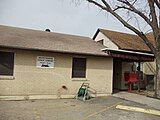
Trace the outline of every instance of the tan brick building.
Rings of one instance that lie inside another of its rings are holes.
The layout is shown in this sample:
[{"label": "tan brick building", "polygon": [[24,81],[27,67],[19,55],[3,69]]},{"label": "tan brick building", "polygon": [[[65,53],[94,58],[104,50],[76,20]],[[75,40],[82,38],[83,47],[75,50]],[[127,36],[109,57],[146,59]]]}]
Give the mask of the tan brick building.
[{"label": "tan brick building", "polygon": [[[107,53],[102,52],[101,49],[105,47],[87,37],[76,36],[42,31],[31,30],[11,27],[4,26],[0,26],[0,98],[8,98],[18,99],[31,98],[29,99],[57,98],[61,93],[61,97],[67,98],[70,97],[74,97],[82,83],[85,82],[90,83],[90,87],[94,88],[97,92],[97,95],[107,95],[112,93],[112,74],[113,70],[112,57],[109,57]],[[65,86],[68,89],[63,90],[60,89]]]}]

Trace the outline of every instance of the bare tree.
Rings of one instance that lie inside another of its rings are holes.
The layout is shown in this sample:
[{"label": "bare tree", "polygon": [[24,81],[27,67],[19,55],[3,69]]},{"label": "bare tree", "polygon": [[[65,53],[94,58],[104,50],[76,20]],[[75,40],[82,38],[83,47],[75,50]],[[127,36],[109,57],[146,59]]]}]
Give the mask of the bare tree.
[{"label": "bare tree", "polygon": [[[85,0],[97,6],[106,12],[110,13],[112,15],[126,27],[138,35],[145,43],[151,50],[154,53],[156,62],[156,70],[155,93],[155,97],[160,97],[160,28],[158,22],[158,13],[160,10],[160,1],[158,0]],[[149,40],[144,32],[144,31],[139,30],[138,28],[131,24],[117,11],[121,10],[121,12],[126,12],[134,14],[135,16],[140,18],[141,19],[152,29],[154,38],[155,44],[153,43]],[[145,4],[145,6],[143,5],[141,4]],[[140,6],[138,9],[138,5]]]}]

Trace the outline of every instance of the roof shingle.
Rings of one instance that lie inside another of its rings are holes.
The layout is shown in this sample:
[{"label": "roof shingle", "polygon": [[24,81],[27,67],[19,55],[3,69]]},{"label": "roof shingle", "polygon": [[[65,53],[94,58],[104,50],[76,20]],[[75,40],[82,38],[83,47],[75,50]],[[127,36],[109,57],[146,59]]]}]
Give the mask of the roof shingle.
[{"label": "roof shingle", "polygon": [[[99,29],[100,33],[101,32],[107,37],[121,49],[131,50],[138,51],[143,51],[148,52],[152,51],[150,49],[139,36],[131,34],[119,32],[102,29]],[[147,35],[147,36],[149,39],[151,43],[155,44],[154,40],[153,35],[154,34],[150,33],[148,34]]]},{"label": "roof shingle", "polygon": [[0,47],[18,48],[25,49],[29,49],[40,50],[58,52],[70,53],[83,54],[93,55],[104,56],[108,56],[108,54],[101,51],[102,48],[104,48],[106,47],[98,43],[87,37],[78,36],[72,35],[63,34],[51,32],[41,31],[36,30],[32,30],[20,28],[5,26],[0,25]]}]

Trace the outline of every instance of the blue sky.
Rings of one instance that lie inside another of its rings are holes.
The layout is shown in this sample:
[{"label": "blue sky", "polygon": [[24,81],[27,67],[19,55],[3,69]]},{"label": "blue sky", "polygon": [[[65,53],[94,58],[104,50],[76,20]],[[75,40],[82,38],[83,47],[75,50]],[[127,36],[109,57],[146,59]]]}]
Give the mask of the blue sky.
[{"label": "blue sky", "polygon": [[35,29],[40,30],[44,30],[47,28],[51,29],[52,32],[64,33],[69,34],[85,36],[93,37],[94,34],[98,27],[99,28],[103,28],[111,30],[126,32],[130,33],[132,31],[130,31],[122,26],[115,18],[108,14],[107,14],[96,7],[82,0],[81,4],[76,6],[77,5],[72,2],[72,0],[0,0],[0,24],[3,25],[13,26],[17,27]]}]

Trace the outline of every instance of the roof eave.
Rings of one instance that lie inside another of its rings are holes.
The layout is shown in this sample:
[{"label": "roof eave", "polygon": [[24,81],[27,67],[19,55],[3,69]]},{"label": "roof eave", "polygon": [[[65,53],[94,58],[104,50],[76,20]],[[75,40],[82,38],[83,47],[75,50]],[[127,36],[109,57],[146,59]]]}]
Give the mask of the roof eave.
[{"label": "roof eave", "polygon": [[66,51],[54,50],[49,50],[45,49],[31,48],[19,47],[15,46],[17,47],[11,46],[4,46],[0,45],[1,48],[14,49],[28,50],[38,51],[49,52],[59,53],[68,54],[74,54],[83,55],[96,56],[109,57],[110,57],[107,53],[103,52],[101,53],[103,54],[98,54],[94,53],[96,54],[93,53],[89,53],[85,52],[87,53],[75,52]]},{"label": "roof eave", "polygon": [[137,54],[142,55],[153,56],[154,58],[154,54],[152,53],[139,52],[127,50],[118,49],[117,51],[117,49],[105,48],[100,50],[105,51],[112,51],[126,53]]}]

